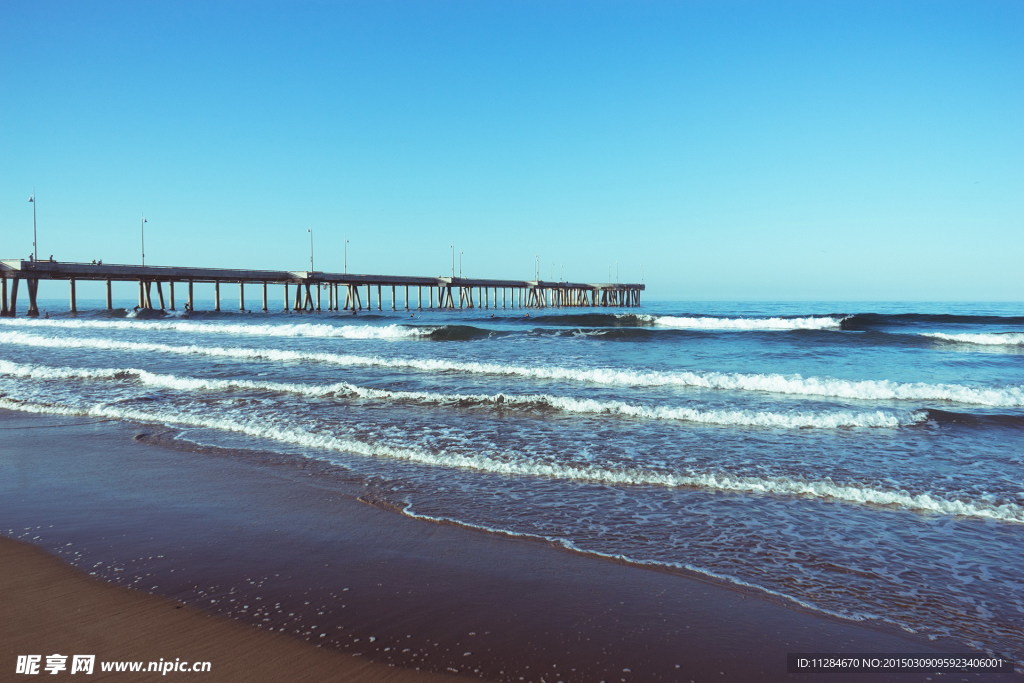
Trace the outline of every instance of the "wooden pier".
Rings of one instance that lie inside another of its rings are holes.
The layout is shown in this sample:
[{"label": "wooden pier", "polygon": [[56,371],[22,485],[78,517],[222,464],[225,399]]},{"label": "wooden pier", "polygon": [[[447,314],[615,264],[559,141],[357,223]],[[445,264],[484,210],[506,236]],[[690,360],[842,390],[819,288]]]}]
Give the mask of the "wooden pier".
[{"label": "wooden pier", "polygon": [[223,285],[237,285],[238,310],[247,310],[246,287],[259,293],[259,310],[269,311],[268,286],[282,286],[284,311],[337,311],[384,310],[386,298],[391,310],[446,310],[466,308],[639,307],[644,284],[597,283],[593,284],[536,280],[528,281],[464,278],[345,274],[314,271],[281,271],[152,266],[25,260],[1,260],[0,265],[0,316],[16,316],[19,292],[22,287],[27,299],[27,316],[38,316],[38,285],[41,280],[63,280],[69,282],[69,311],[77,312],[76,283],[80,281],[105,281],[107,309],[113,309],[112,282],[138,282],[138,307],[148,309],[176,310],[176,293],[184,293],[185,310],[195,310],[194,284],[214,284],[214,311],[221,311]]}]

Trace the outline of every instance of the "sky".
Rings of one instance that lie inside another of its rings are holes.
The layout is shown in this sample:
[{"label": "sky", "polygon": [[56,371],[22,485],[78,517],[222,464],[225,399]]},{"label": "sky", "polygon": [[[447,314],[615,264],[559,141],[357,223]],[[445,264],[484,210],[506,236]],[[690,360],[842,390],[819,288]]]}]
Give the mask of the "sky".
[{"label": "sky", "polygon": [[533,279],[539,262],[542,278],[589,282],[644,282],[649,300],[1023,300],[1024,276],[1024,3],[1019,0],[647,0],[221,1],[3,0],[0,4],[0,258],[24,258],[32,251],[32,193],[36,198],[39,255],[65,261],[140,263],[144,214],[146,264],[307,270],[312,229],[314,269],[341,273],[347,244],[349,273],[450,276],[453,256],[465,277]]}]

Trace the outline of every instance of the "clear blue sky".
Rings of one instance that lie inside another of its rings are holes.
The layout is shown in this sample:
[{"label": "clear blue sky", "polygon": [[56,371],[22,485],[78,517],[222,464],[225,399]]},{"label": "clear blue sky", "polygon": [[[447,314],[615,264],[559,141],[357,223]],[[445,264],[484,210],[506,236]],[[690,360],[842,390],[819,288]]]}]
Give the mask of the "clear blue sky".
[{"label": "clear blue sky", "polygon": [[1024,3],[1019,0],[871,0],[489,1],[106,1],[3,0],[0,4],[0,258],[21,257],[31,252],[33,187],[38,197],[39,254],[66,260],[138,263],[140,217],[145,212],[147,264],[307,269],[309,261],[308,227],[314,228],[317,269],[340,271],[346,238],[351,272],[428,275],[450,274],[453,242],[467,276],[532,278],[537,254],[545,277],[605,282],[617,263],[620,281],[646,281],[651,299],[946,299],[1021,300],[1024,295]]}]

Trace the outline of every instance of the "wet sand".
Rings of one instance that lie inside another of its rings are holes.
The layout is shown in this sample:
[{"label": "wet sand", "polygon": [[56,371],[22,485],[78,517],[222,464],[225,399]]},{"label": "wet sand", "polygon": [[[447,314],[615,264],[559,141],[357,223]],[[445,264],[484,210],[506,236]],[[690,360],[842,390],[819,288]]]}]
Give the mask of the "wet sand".
[{"label": "wet sand", "polygon": [[[0,537],[0,664],[5,681],[15,677],[17,655],[41,655],[40,674],[46,676],[46,657],[55,653],[67,656],[61,676],[86,676],[85,672],[70,673],[72,654],[97,655],[89,680],[179,680],[231,681],[258,680],[328,680],[401,682],[459,680],[454,677],[414,672],[311,646],[291,638],[262,631],[226,618],[210,615],[167,599],[121,588],[84,575],[35,546]],[[161,673],[102,673],[100,662],[173,662],[180,670]],[[210,662],[210,672],[182,673],[182,664]]]},{"label": "wet sand", "polygon": [[[963,646],[825,617],[765,597],[687,575],[647,569],[567,552],[549,545],[416,520],[357,500],[373,496],[373,488],[292,458],[223,451],[194,452],[174,447],[165,428],[3,412],[0,417],[0,533],[40,546],[100,578],[138,590],[131,593],[85,580],[64,567],[53,568],[70,582],[51,581],[30,569],[3,585],[4,666],[13,671],[15,654],[67,652],[86,642],[100,659],[192,658],[212,661],[215,671],[249,671],[244,676],[197,674],[197,680],[281,679],[273,669],[247,668],[245,653],[267,653],[264,666],[286,665],[287,679],[326,680],[383,680],[395,671],[386,665],[499,680],[657,681],[826,680],[925,680],[925,675],[786,675],[787,652],[935,653],[964,651]],[[67,633],[61,613],[67,596],[96,592],[130,637]],[[279,634],[270,645],[243,639],[271,635],[181,608],[140,591],[163,596]],[[239,632],[237,645],[227,645],[227,635],[202,636],[200,627],[172,622],[168,614]],[[42,559],[38,554],[7,542],[2,547],[4,568]],[[307,656],[312,666],[353,666],[352,672],[300,674]],[[201,635],[193,642],[163,640],[161,627]],[[368,659],[380,663],[380,669],[361,668]]]}]

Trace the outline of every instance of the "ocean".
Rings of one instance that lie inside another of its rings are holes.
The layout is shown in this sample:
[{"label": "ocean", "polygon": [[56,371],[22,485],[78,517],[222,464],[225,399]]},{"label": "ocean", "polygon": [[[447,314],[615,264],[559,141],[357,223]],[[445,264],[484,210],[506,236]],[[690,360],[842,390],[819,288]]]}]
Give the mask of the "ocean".
[{"label": "ocean", "polygon": [[962,644],[964,649],[1024,658],[1024,305],[999,303],[655,302],[634,309],[566,308],[297,314],[229,312],[157,315],[96,307],[73,316],[44,301],[49,319],[0,318],[0,409],[164,426],[187,458],[229,452],[250,468],[265,466],[247,454],[262,453],[358,491],[363,499],[426,524],[444,522],[499,535],[543,540],[570,551],[646,567],[693,574],[811,612]]}]

